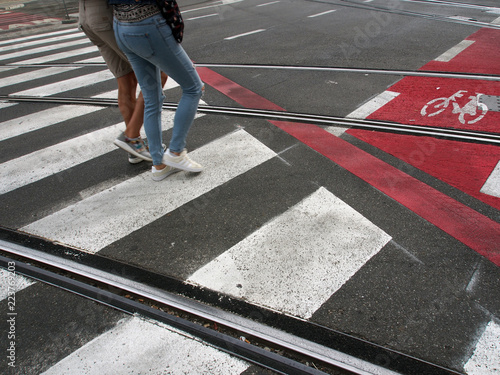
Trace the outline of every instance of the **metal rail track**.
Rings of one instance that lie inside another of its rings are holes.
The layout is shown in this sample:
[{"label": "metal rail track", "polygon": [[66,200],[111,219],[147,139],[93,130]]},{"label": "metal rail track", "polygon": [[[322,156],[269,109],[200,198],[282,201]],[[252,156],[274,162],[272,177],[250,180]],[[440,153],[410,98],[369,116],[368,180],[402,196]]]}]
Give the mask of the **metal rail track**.
[{"label": "metal rail track", "polygon": [[[198,110],[201,113],[209,113],[221,115],[227,115],[240,116],[272,120],[308,123],[326,126],[338,126],[408,134],[412,135],[427,136],[450,139],[460,141],[475,142],[496,145],[500,145],[500,133],[494,133],[438,127],[409,125],[394,122],[370,120],[346,118],[340,117],[278,111],[241,108],[199,105]],[[33,102],[82,105],[111,106],[117,106],[117,99],[111,99],[77,98],[59,97],[39,97],[17,96],[0,96],[0,100],[15,102]],[[163,103],[163,109],[174,110],[177,108],[177,103]]]},{"label": "metal rail track", "polygon": [[[217,68],[257,69],[268,70],[310,71],[322,72],[343,73],[387,75],[425,77],[466,79],[492,81],[500,81],[500,76],[496,75],[475,73],[452,72],[417,70],[378,69],[366,68],[340,67],[310,66],[286,65],[264,64],[233,64],[211,63],[196,63],[196,67]],[[25,64],[9,63],[11,64],[0,64],[0,67],[33,68],[60,67],[106,67],[106,63],[57,63]]]},{"label": "metal rail track", "polygon": [[[387,13],[405,16],[420,18],[436,21],[445,22],[492,29],[500,29],[500,25],[491,23],[477,21],[473,20],[461,19],[454,16],[446,16],[429,13],[418,12],[395,8],[391,8],[366,4],[362,4],[354,0],[334,0],[330,1],[326,0],[305,0],[307,1],[331,5],[335,5],[339,6]],[[447,4],[439,4],[441,5],[458,6],[455,4],[449,3]],[[499,8],[486,7],[489,9],[497,9]]]},{"label": "metal rail track", "polygon": [[[198,337],[222,350],[269,369],[286,374],[377,374],[381,375],[404,374],[450,375],[459,373],[449,369],[352,337],[312,323],[275,312],[201,288],[108,259],[95,254],[90,254],[42,239],[0,227],[0,267],[7,268],[9,262],[16,261],[16,272],[91,299],[131,314],[137,314],[160,321]],[[144,299],[203,320],[212,322],[265,343],[271,347],[283,350],[292,357],[285,357],[240,340],[234,337],[140,303],[137,299]],[[294,360],[292,356],[318,363],[324,372]],[[116,289],[135,296],[135,301],[116,293]],[[251,320],[248,315],[259,318]]]}]

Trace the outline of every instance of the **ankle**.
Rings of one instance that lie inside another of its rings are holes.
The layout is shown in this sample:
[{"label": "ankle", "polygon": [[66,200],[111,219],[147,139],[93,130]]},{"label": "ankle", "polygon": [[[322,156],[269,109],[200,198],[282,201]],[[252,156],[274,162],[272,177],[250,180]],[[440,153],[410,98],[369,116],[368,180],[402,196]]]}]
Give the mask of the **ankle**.
[{"label": "ankle", "polygon": [[164,164],[160,164],[158,165],[154,165],[154,168],[157,170],[161,170],[165,168],[167,166]]}]

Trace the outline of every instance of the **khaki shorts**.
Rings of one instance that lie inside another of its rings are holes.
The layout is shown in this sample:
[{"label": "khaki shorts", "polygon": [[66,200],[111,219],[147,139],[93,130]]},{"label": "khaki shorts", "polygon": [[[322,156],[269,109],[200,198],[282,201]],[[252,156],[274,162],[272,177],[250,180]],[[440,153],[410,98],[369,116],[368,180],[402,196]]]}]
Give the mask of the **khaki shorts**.
[{"label": "khaki shorts", "polygon": [[107,4],[107,0],[79,0],[79,19],[80,27],[94,45],[98,47],[103,58],[112,74],[117,78],[121,77],[133,71],[131,66],[126,57],[117,45],[113,30],[113,11],[112,6]]}]

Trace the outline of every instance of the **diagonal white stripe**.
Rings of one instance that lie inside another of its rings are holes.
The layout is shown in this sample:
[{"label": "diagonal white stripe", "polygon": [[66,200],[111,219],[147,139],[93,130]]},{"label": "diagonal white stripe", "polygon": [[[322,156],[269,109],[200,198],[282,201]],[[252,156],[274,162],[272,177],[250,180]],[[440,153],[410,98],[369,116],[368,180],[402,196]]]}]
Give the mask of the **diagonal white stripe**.
[{"label": "diagonal white stripe", "polygon": [[111,374],[115,375],[144,374],[211,374],[240,375],[250,366],[241,360],[215,348],[181,331],[174,330],[169,326],[156,322],[149,322],[137,316],[121,320],[115,327],[94,339],[46,371],[42,375],[75,374],[98,375]]},{"label": "diagonal white stripe", "polygon": [[172,211],[275,156],[276,154],[243,130],[239,130],[214,141],[190,154],[193,159],[202,163],[207,170],[194,176],[182,172],[175,174],[160,182],[153,182],[149,171],[115,186],[111,189],[101,192],[20,229],[25,232],[43,236],[83,250],[94,253],[108,245]]},{"label": "diagonal white stripe", "polygon": [[0,79],[0,87],[4,87],[8,86],[22,82],[29,82],[37,79],[51,76],[65,72],[73,70],[78,69],[78,67],[51,67],[28,72],[22,72],[18,74],[7,77]]},{"label": "diagonal white stripe", "polygon": [[447,51],[435,59],[435,61],[446,62],[448,62],[475,42],[472,40],[463,40],[455,46],[451,48]]},{"label": "diagonal white stripe", "polygon": [[72,90],[88,86],[108,80],[115,79],[112,73],[107,69],[98,72],[76,77],[66,80],[18,92],[10,94],[9,96],[29,96],[40,97],[49,96],[63,92]]},{"label": "diagonal white stripe", "polygon": [[31,114],[0,123],[0,139],[4,140],[23,134],[43,128],[52,125],[90,113],[103,109],[102,107],[66,105],[60,106]]},{"label": "diagonal white stripe", "polygon": [[24,42],[22,43],[17,43],[13,45],[6,46],[0,47],[0,53],[13,50],[19,50],[25,48],[47,43],[51,43],[58,42],[66,40],[71,39],[81,38],[84,34],[80,32],[80,33],[71,34],[67,35],[62,35],[44,39]]},{"label": "diagonal white stripe", "polygon": [[41,64],[61,60],[63,59],[70,58],[86,54],[93,53],[97,53],[99,52],[97,47],[92,45],[92,46],[54,54],[44,56],[15,62],[8,65],[18,65]]},{"label": "diagonal white stripe", "polygon": [[[23,43],[23,42],[31,40],[42,39],[49,37],[70,33],[75,33],[75,29],[66,29],[68,30],[57,31],[43,34],[39,34],[30,36],[26,36],[14,39],[9,39],[4,41],[0,41],[0,46],[2,45]],[[79,33],[81,32],[76,32]]]},{"label": "diagonal white stripe", "polygon": [[482,334],[476,346],[473,354],[464,367],[464,369],[468,375],[491,375],[500,374],[500,325],[494,321],[490,321],[485,330]]},{"label": "diagonal white stripe", "polygon": [[[123,122],[109,127],[92,132],[18,158],[11,160],[0,165],[0,195],[5,193],[34,182],[97,157],[111,151],[117,150],[112,141],[126,128]],[[162,117],[162,124],[163,130],[167,130],[173,122],[174,112],[163,112]]]},{"label": "diagonal white stripe", "polygon": [[336,291],[392,238],[369,221],[363,216],[324,188],[320,189],[286,212],[273,220],[194,273],[187,281],[264,306],[307,319]]},{"label": "diagonal white stripe", "polygon": [[38,53],[43,53],[47,52],[68,47],[73,47],[84,44],[91,44],[90,40],[85,37],[78,40],[71,41],[35,48],[18,51],[6,54],[0,56],[0,61],[8,60],[9,59],[32,55]]}]

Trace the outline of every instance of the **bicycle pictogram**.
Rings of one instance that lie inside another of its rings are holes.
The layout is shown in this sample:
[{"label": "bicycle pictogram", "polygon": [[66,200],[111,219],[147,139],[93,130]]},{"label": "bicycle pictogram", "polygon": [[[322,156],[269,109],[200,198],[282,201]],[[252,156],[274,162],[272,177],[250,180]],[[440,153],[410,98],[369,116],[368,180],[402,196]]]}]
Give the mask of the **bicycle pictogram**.
[{"label": "bicycle pictogram", "polygon": [[[488,110],[484,105],[478,105],[478,97],[480,94],[473,95],[468,97],[469,101],[464,105],[460,106],[456,99],[464,97],[468,90],[458,90],[456,93],[449,97],[442,97],[431,100],[421,109],[421,115],[431,117],[438,115],[443,112],[449,107],[450,103],[452,104],[452,114],[458,114],[459,121],[463,124],[473,124],[481,120],[486,114]],[[466,115],[469,115],[471,119],[466,122]]]}]

